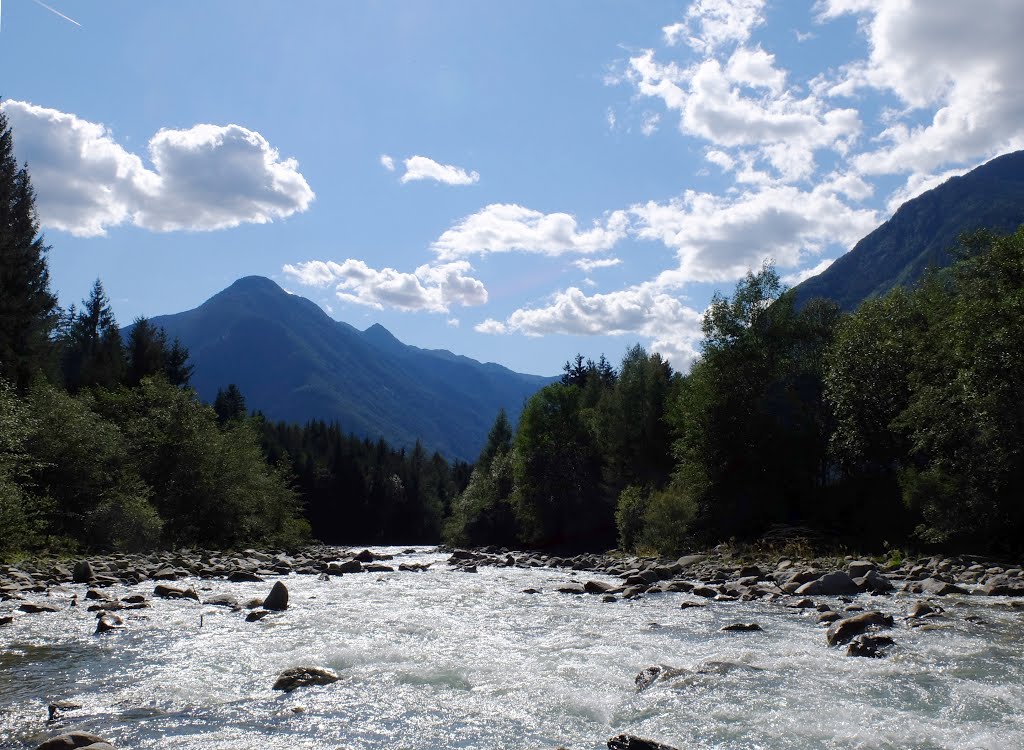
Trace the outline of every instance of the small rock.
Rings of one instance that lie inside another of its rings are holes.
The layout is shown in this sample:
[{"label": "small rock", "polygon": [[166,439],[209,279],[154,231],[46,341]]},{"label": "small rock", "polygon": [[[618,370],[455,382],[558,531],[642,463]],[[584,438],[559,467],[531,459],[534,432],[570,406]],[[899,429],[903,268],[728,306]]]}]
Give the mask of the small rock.
[{"label": "small rock", "polygon": [[31,614],[40,613],[54,613],[60,611],[60,607],[50,604],[26,602],[17,607],[20,611]]},{"label": "small rock", "polygon": [[866,560],[857,560],[848,564],[847,569],[847,573],[853,578],[857,578],[865,576],[868,573],[876,568],[875,564]]},{"label": "small rock", "polygon": [[124,629],[126,625],[122,617],[112,613],[103,613],[98,620],[95,634],[101,634],[110,631]]},{"label": "small rock", "polygon": [[247,622],[255,622],[260,620],[269,615],[270,611],[261,609],[257,609],[247,613],[249,614],[245,618]]},{"label": "small rock", "polygon": [[707,586],[698,586],[691,590],[692,594],[706,598],[713,598],[717,596],[719,592],[712,588]]},{"label": "small rock", "polygon": [[272,588],[270,593],[262,603],[262,608],[274,611],[282,611],[288,608],[289,593],[286,587],[281,581],[277,581]]},{"label": "small rock", "polygon": [[329,563],[325,572],[331,575],[341,575],[351,573],[357,573],[362,571],[362,564],[357,560],[350,560],[346,561]]},{"label": "small rock", "polygon": [[0,626],[12,624],[14,620],[14,617],[10,615],[0,616]]},{"label": "small rock", "polygon": [[932,596],[946,596],[952,594],[967,594],[966,590],[956,585],[933,578],[927,578],[920,582],[918,585],[922,593]]},{"label": "small rock", "polygon": [[690,601],[683,601],[680,605],[680,609],[699,608],[706,606],[701,603]]},{"label": "small rock", "polygon": [[921,618],[938,612],[931,606],[924,602],[918,601],[913,604],[908,612],[907,617],[910,618]]},{"label": "small rock", "polygon": [[240,610],[241,606],[235,597],[229,594],[216,594],[203,600],[204,605],[225,607],[234,611]]},{"label": "small rock", "polygon": [[537,589],[533,588],[529,588],[522,590],[520,593],[534,595],[534,594],[538,594],[542,593]]},{"label": "small rock", "polygon": [[261,582],[265,579],[254,573],[246,571],[233,571],[228,577],[228,582]]},{"label": "small rock", "polygon": [[754,632],[763,631],[762,627],[757,623],[750,622],[752,623],[735,623],[724,626],[721,629],[722,632]]},{"label": "small rock", "polygon": [[670,679],[687,673],[687,670],[663,665],[654,665],[641,670],[634,679],[637,693],[648,688],[656,682],[662,680]]},{"label": "small rock", "polygon": [[595,580],[588,580],[584,585],[584,589],[586,593],[595,594],[605,594],[616,588],[614,585],[604,582]]},{"label": "small rock", "polygon": [[295,667],[282,672],[273,685],[273,689],[288,692],[300,687],[331,684],[339,679],[338,675],[332,670],[314,667]]},{"label": "small rock", "polygon": [[817,624],[830,624],[841,619],[841,615],[837,612],[831,611],[827,611],[819,614],[817,618]]},{"label": "small rock", "polygon": [[82,705],[69,701],[54,701],[48,705],[48,722],[55,722],[63,713],[81,709]]}]

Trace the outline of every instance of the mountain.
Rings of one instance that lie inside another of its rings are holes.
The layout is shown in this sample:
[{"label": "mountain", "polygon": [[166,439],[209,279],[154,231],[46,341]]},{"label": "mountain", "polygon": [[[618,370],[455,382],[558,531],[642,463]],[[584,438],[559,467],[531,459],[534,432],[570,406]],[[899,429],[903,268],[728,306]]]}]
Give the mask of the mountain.
[{"label": "mountain", "polygon": [[984,228],[1003,233],[1014,231],[1024,222],[1024,151],[1017,151],[994,159],[962,176],[955,177],[903,204],[890,219],[857,243],[852,250],[838,259],[822,273],[794,287],[798,306],[815,296],[835,300],[843,310],[850,311],[867,298],[882,295],[897,286],[909,286],[918,280],[929,266],[947,266],[953,260],[947,251],[957,244],[957,237],[962,233]]},{"label": "mountain", "polygon": [[425,350],[402,343],[379,324],[362,331],[329,317],[312,301],[286,292],[270,279],[252,276],[240,279],[193,310],[150,319],[188,347],[195,368],[191,382],[203,399],[211,403],[220,389],[234,382],[245,396],[249,408],[261,410],[270,419],[303,422],[311,419],[338,420],[344,430],[375,439],[381,436],[393,444],[411,447],[418,437],[429,451],[437,450],[450,459],[475,460],[499,409],[503,407],[515,422],[525,400],[554,378],[520,374],[494,363],[483,363],[442,350]]}]

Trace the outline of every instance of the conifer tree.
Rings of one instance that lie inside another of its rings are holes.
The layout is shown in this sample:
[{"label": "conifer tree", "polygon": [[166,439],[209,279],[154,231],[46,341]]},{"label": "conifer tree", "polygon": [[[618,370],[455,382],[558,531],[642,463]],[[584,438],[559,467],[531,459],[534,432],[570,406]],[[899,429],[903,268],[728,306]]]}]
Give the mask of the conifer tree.
[{"label": "conifer tree", "polygon": [[49,249],[43,242],[35,209],[35,199],[27,167],[18,168],[13,149],[13,137],[5,115],[0,111],[0,377],[13,383],[23,391],[36,372],[46,367],[51,349],[49,337],[57,322],[57,302],[50,290],[46,254]]},{"label": "conifer tree", "polygon": [[96,279],[88,299],[84,300],[80,312],[72,307],[67,317],[62,345],[62,367],[67,387],[73,392],[86,387],[95,386],[111,388],[121,383],[124,377],[125,369],[124,353],[119,330],[101,281]]}]

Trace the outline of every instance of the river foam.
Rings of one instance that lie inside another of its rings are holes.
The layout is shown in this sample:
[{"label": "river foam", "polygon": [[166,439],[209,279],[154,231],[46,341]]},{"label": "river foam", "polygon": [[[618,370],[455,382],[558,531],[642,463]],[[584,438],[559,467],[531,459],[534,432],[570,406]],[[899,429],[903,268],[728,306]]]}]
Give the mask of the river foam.
[{"label": "river foam", "polygon": [[[122,750],[173,747],[194,750],[325,748],[435,750],[442,749],[603,748],[608,737],[623,732],[653,738],[678,748],[988,750],[1024,747],[1024,613],[998,598],[946,598],[949,616],[934,628],[901,628],[898,617],[913,599],[859,596],[857,603],[897,614],[896,649],[885,659],[847,658],[842,650],[828,647],[812,612],[761,602],[723,602],[681,611],[684,594],[662,594],[605,604],[599,596],[559,594],[554,589],[568,580],[614,579],[563,570],[480,567],[477,574],[450,571],[441,556],[423,551],[401,560],[435,563],[426,573],[357,573],[322,581],[313,576],[284,576],[291,595],[289,610],[251,624],[241,614],[187,600],[153,600],[151,608],[126,612],[127,630],[95,636],[95,615],[80,607],[19,618],[0,632],[0,748],[32,747],[45,735],[76,727],[103,736]],[[278,673],[297,664],[327,667],[339,673],[338,683],[283,694],[270,689]],[[712,659],[761,668],[692,672],[637,693],[633,679],[642,668],[659,663],[692,670]],[[229,592],[241,601],[267,594],[271,584],[196,580],[185,581],[204,596]],[[49,701],[68,700],[83,706],[57,725],[45,725]],[[763,632],[721,633],[723,624],[753,621]],[[150,583],[109,589],[111,594],[152,593]],[[981,617],[983,624],[964,620],[967,613]]]}]

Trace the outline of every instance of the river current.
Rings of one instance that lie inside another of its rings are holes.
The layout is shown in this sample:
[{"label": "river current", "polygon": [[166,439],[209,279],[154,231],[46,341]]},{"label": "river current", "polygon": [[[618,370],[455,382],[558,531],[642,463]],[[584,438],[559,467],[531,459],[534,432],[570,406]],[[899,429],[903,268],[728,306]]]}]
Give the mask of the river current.
[{"label": "river current", "polygon": [[[886,659],[848,658],[842,649],[829,648],[813,614],[768,603],[714,602],[681,610],[686,594],[660,594],[606,604],[599,596],[556,593],[569,580],[616,579],[564,570],[480,567],[477,574],[452,571],[444,563],[446,556],[422,550],[399,561],[435,563],[427,572],[353,574],[322,581],[315,576],[286,575],[291,607],[260,622],[246,623],[243,614],[190,601],[154,599],[148,609],[125,612],[128,629],[94,636],[95,616],[83,607],[21,617],[0,630],[0,748],[27,748],[58,732],[81,728],[102,736],[121,750],[175,747],[182,750],[314,749],[387,750],[603,748],[609,736],[627,732],[681,748],[761,749],[888,748],[903,750],[1024,749],[1024,611],[999,598],[949,597],[942,602],[951,616],[926,628],[903,627],[899,616],[916,597],[860,597],[857,603],[896,614],[895,649]],[[685,676],[637,692],[633,680],[640,670],[656,663],[692,669],[711,659],[759,667]],[[270,689],[280,671],[300,664],[331,668],[341,676],[337,683],[283,693]],[[241,601],[266,595],[271,584],[193,580],[201,597],[228,592]],[[65,719],[47,726],[47,704],[60,699],[82,705]],[[757,621],[764,632],[720,632],[722,625]],[[152,593],[151,583],[110,589],[111,594]]]}]

